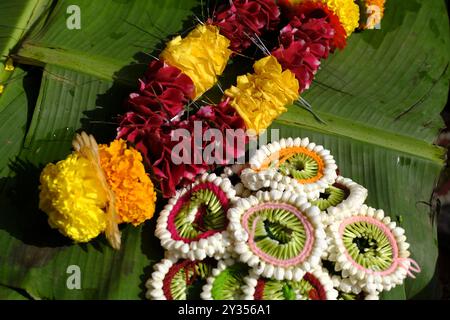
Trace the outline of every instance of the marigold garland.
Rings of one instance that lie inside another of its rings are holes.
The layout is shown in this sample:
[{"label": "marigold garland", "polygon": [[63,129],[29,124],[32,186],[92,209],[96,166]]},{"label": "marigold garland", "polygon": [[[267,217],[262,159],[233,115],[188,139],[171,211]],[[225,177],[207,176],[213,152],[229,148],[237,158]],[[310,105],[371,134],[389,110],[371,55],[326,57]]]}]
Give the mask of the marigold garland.
[{"label": "marigold garland", "polygon": [[151,62],[148,67],[143,79],[140,80],[140,85],[139,92],[131,93],[126,104],[128,110],[134,112],[148,116],[153,112],[162,116],[166,116],[170,118],[174,117],[183,111],[186,104],[195,97],[195,89],[194,84],[190,78],[179,69],[160,60],[156,60]]},{"label": "marigold garland", "polygon": [[[171,162],[171,134],[177,129],[192,128],[192,121],[203,119],[200,110],[186,121],[181,120],[186,117],[183,105],[189,105],[189,100],[196,99],[216,82],[231,55],[246,49],[253,43],[260,47],[264,44],[258,37],[277,27],[280,20],[280,10],[274,0],[233,0],[214,9],[212,17],[189,33],[185,38],[177,37],[171,41],[161,55],[161,61],[151,63],[145,78],[141,82],[140,92],[131,94],[127,104],[129,112],[122,117],[118,137],[127,139],[141,151],[161,185],[164,197],[173,196],[176,187],[191,183],[196,176],[212,168],[202,163],[178,166]],[[221,123],[231,123],[230,129],[247,128],[250,134],[259,134],[271,124],[291,104],[299,98],[298,94],[309,88],[322,60],[337,48],[343,48],[347,38],[358,24],[359,8],[352,0],[319,0],[289,1],[285,0],[278,3],[284,10],[289,22],[280,32],[280,46],[272,50],[272,55],[257,61],[254,67],[256,73],[239,76],[236,85],[225,91],[224,100],[215,108],[220,109],[228,106],[235,111],[227,111],[229,116],[235,120]],[[211,128],[224,129],[219,122],[209,124]],[[229,149],[224,141],[224,150]]]},{"label": "marigold garland", "polygon": [[[288,0],[281,0],[280,5],[284,10],[285,15],[289,18],[291,24],[296,19],[304,23],[311,24],[315,32],[322,32],[324,31],[319,29],[325,25],[329,25],[333,30],[333,34],[331,50],[333,52],[336,48],[340,49],[344,49],[346,45],[347,34],[338,17],[324,2],[318,1],[304,1],[293,4],[290,4]],[[315,22],[318,24],[314,27]],[[313,39],[317,39],[314,36]]]},{"label": "marigold garland", "polygon": [[220,33],[230,40],[230,48],[235,52],[240,52],[250,47],[252,42],[248,35],[260,36],[266,31],[274,30],[279,21],[280,11],[274,0],[234,0],[225,5],[218,7],[212,19],[207,22],[219,27]]}]

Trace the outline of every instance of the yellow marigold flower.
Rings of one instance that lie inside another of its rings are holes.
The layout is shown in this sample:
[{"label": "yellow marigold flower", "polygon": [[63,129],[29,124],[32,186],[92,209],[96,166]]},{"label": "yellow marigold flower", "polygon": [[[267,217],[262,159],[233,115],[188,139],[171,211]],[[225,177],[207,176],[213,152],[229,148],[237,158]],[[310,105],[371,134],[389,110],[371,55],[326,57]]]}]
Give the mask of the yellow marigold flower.
[{"label": "yellow marigold flower", "polygon": [[359,21],[360,13],[358,5],[352,0],[314,0],[317,1],[321,1],[324,3],[338,16],[341,23],[347,33],[347,36],[350,36],[353,32],[359,25]]},{"label": "yellow marigold flower", "polygon": [[123,140],[115,140],[109,146],[105,145],[100,145],[99,150],[101,166],[105,173],[106,179],[115,195],[115,205],[118,212],[119,222],[131,223],[136,226],[142,223],[153,216],[155,209],[156,194],[154,190],[153,184],[145,171],[142,161],[143,160],[141,154],[133,148],[127,148],[127,143]]},{"label": "yellow marigold flower", "polygon": [[4,85],[1,85],[0,83],[0,94],[2,94],[4,90]]},{"label": "yellow marigold flower", "polygon": [[201,95],[215,85],[217,81],[217,76],[222,74],[232,52],[229,48],[230,42],[226,37],[220,35],[218,27],[210,25],[199,25],[183,39],[180,35],[170,41],[164,51],[162,52],[161,57],[167,64],[177,67],[190,77],[194,84],[196,89],[196,98],[200,97]]},{"label": "yellow marigold flower", "polygon": [[40,180],[40,197],[39,208],[43,211],[47,213],[50,226],[58,229],[63,234],[73,239],[78,242],[86,242],[96,237],[106,229],[106,216],[104,210],[107,203],[107,196],[92,167],[90,161],[76,151],[64,160],[60,161],[56,164],[48,164],[41,173]]},{"label": "yellow marigold flower", "polygon": [[292,104],[298,97],[299,84],[293,73],[288,70],[282,71],[282,67],[274,56],[268,56],[261,59],[254,64],[254,74],[241,75],[237,79],[237,86],[233,86],[225,92],[225,95],[232,98],[231,104],[238,112],[245,122],[247,129],[255,130],[258,133],[270,126],[273,120],[286,111],[286,105]]}]

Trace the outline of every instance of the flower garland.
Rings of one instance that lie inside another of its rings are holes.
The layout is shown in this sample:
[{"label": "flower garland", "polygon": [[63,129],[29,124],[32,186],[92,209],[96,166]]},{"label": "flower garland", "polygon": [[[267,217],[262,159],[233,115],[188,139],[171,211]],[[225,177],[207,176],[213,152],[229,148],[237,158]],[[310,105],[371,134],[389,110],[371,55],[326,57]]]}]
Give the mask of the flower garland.
[{"label": "flower garland", "polygon": [[[234,53],[238,53],[250,47],[251,43],[248,35],[260,36],[264,33],[273,29],[278,25],[280,10],[273,0],[235,0],[226,5],[221,6],[207,22],[198,26],[183,39],[179,36],[170,41],[158,60],[151,63],[145,76],[141,83],[140,92],[131,94],[126,105],[129,111],[121,118],[117,137],[128,140],[143,154],[154,175],[160,183],[164,198],[172,196],[178,186],[184,186],[193,182],[196,176],[213,168],[205,161],[191,161],[192,164],[173,164],[171,150],[176,143],[171,139],[176,129],[184,129],[193,133],[193,121],[206,120],[203,130],[218,128],[223,132],[227,129],[245,129],[244,121],[230,103],[230,99],[225,99],[216,106],[201,107],[196,113],[185,120],[180,120],[189,101],[197,99],[217,82],[217,78],[223,71],[230,56]],[[223,147],[226,152],[231,152],[234,158],[246,150],[229,150],[225,142]]]},{"label": "flower garland", "polygon": [[[322,60],[337,48],[344,49],[347,39],[358,26],[360,14],[358,5],[352,0],[318,0],[280,1],[279,6],[272,0],[234,0],[218,8],[211,19],[198,26],[184,38],[179,36],[170,41],[160,56],[161,60],[152,62],[141,84],[140,92],[131,94],[127,104],[128,111],[121,119],[117,137],[130,141],[144,156],[155,177],[159,181],[164,197],[172,197],[177,187],[191,184],[196,176],[214,168],[205,161],[180,165],[172,163],[171,150],[175,144],[172,140],[174,131],[181,128],[192,132],[192,122],[208,113],[207,128],[217,128],[223,132],[226,128],[247,130],[248,135],[260,134],[281,114],[298,99],[300,93],[309,88]],[[254,73],[238,76],[236,85],[226,90],[223,101],[216,106],[208,106],[182,121],[186,105],[190,105],[189,101],[197,99],[217,82],[217,77],[222,73],[229,57],[248,48],[254,43],[268,55],[254,63]],[[280,29],[279,46],[271,51],[264,47],[259,37],[278,28],[281,11],[289,22]],[[245,150],[231,150],[224,141],[223,148],[234,155],[242,154]]]},{"label": "flower garland", "polygon": [[325,189],[325,191],[319,195],[318,199],[310,201],[312,204],[318,206],[322,212],[323,222],[326,226],[335,221],[343,218],[343,216],[347,215],[359,209],[365,201],[368,193],[367,189],[351,180],[351,179],[338,176],[334,184]]},{"label": "flower garland", "polygon": [[220,177],[227,178],[232,182],[233,187],[236,192],[236,197],[246,198],[252,194],[251,190],[247,189],[241,181],[240,176],[242,172],[246,167],[246,165],[240,164],[235,164],[235,165],[223,167],[223,172]]},{"label": "flower garland", "polygon": [[337,300],[379,300],[379,291],[371,291],[366,288],[368,287],[361,287],[360,283],[352,278],[348,277],[344,277],[341,271],[337,271],[336,266],[334,262],[328,260],[325,257],[321,260],[324,267],[329,274],[333,283],[333,286],[338,293]]},{"label": "flower garland", "polygon": [[331,224],[329,228],[329,232],[332,239],[330,249],[329,260],[336,262],[336,268],[342,270],[342,274],[360,283],[361,287],[365,287],[370,291],[389,290],[397,285],[401,284],[408,275],[414,278],[413,272],[420,272],[420,268],[415,261],[409,258],[410,254],[408,250],[409,245],[406,241],[405,230],[396,226],[396,223],[391,221],[389,217],[385,217],[383,210],[376,210],[365,205],[359,209],[358,214]]}]

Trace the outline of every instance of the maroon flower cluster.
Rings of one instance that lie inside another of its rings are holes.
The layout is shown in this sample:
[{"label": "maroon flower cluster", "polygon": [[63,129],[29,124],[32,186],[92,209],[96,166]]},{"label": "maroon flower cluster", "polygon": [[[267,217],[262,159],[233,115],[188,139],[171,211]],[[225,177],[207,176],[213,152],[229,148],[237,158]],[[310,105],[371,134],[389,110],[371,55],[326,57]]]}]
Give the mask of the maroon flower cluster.
[{"label": "maroon flower cluster", "polygon": [[[248,137],[245,133],[245,123],[234,108],[230,104],[230,98],[228,98],[214,106],[204,106],[197,111],[190,119],[190,123],[194,123],[194,121],[201,121],[206,129],[217,129],[217,136],[211,136],[205,135],[205,138],[210,146],[214,143],[217,145],[216,150],[220,153],[213,152],[212,154],[217,165],[227,165],[229,161],[236,159],[244,155],[245,151],[245,145],[248,141]],[[208,159],[208,153],[204,160],[211,164],[212,159]],[[219,136],[222,140],[218,141]]]},{"label": "maroon flower cluster", "polygon": [[218,26],[221,34],[230,40],[230,49],[236,52],[241,52],[249,47],[252,43],[249,37],[254,35],[261,36],[263,32],[275,29],[279,22],[280,13],[279,9],[274,0],[233,0],[228,4],[220,7],[215,14],[213,18],[209,23]]},{"label": "maroon flower cluster", "polygon": [[161,61],[154,61],[149,64],[144,77],[140,82],[140,88],[139,93],[131,94],[127,103],[130,110],[134,110],[140,113],[145,114],[150,111],[171,118],[175,116],[184,110],[184,106],[195,96],[195,88],[191,79],[177,68],[166,64]]},{"label": "maroon flower cluster", "polygon": [[[326,59],[330,52],[334,51],[338,45],[342,45],[341,40],[341,31],[345,34],[345,30],[339,29],[339,37],[335,24],[335,18],[338,18],[325,6],[318,2],[306,2],[297,6],[295,11],[296,15],[292,17],[289,23],[281,30],[279,40],[281,45],[272,52],[284,69],[288,69],[294,73],[300,85],[299,93],[301,93],[309,88],[320,65],[322,59]],[[338,22],[339,28],[343,27]],[[344,37],[344,46],[345,44],[345,35]]]},{"label": "maroon flower cluster", "polygon": [[332,45],[332,50],[333,52],[336,48],[340,49],[344,49],[346,45],[346,40],[347,36],[344,28],[340,22],[339,17],[331,10],[328,7],[325,3],[314,1],[303,1],[299,3],[291,3],[290,0],[278,0],[278,4],[280,7],[284,16],[285,16],[289,19],[296,17],[303,19],[307,18],[324,19],[331,25],[334,30],[334,35]]},{"label": "maroon flower cluster", "polygon": [[[131,93],[126,103],[127,112],[120,120],[117,138],[125,139],[135,146],[142,154],[147,166],[151,168],[154,175],[158,180],[164,197],[171,197],[175,192],[177,187],[186,185],[194,181],[196,176],[210,170],[216,165],[226,164],[227,159],[231,160],[240,156],[245,152],[245,127],[244,122],[227,100],[216,106],[204,106],[195,113],[183,120],[184,108],[193,97],[193,82],[176,68],[167,65],[159,61],[154,61],[149,66],[144,78],[141,82],[139,93]],[[241,142],[223,140],[217,141],[215,136],[208,137],[206,133],[212,128],[216,128],[223,138],[227,129],[242,129]],[[217,160],[213,163],[213,159],[204,156],[204,150],[210,145],[214,146],[217,142],[218,147],[206,154],[213,156]],[[215,150],[221,150],[219,155],[215,154]]]}]

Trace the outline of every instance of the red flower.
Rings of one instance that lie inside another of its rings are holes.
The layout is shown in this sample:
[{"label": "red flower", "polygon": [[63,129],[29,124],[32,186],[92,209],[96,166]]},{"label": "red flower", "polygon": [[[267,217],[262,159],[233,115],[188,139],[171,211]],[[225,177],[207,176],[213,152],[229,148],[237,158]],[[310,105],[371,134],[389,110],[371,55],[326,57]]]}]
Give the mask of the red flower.
[{"label": "red flower", "polygon": [[[239,158],[245,154],[245,146],[248,142],[248,137],[245,132],[246,128],[243,120],[233,107],[230,104],[230,97],[215,106],[205,106],[199,109],[197,113],[190,118],[190,122],[197,121],[202,121],[202,126],[206,129],[218,129],[222,135],[222,140],[216,142],[222,144],[221,150],[222,154],[222,162],[216,154],[216,164],[223,165],[227,165],[229,161]],[[212,140],[209,144],[216,140]]]},{"label": "red flower", "polygon": [[[228,99],[216,106],[206,106],[185,120],[169,120],[160,113],[144,108],[135,110],[127,113],[122,117],[118,131],[118,138],[125,139],[134,145],[136,149],[140,151],[144,158],[147,165],[152,168],[153,174],[159,181],[164,198],[173,196],[177,188],[192,183],[198,175],[212,169],[219,164],[225,164],[227,159],[233,159],[242,155],[245,151],[246,135],[237,138],[244,139],[244,142],[232,144],[225,139],[221,141],[207,141],[203,138],[208,129],[215,128],[225,135],[225,129],[244,129],[244,122],[230,105]],[[221,143],[223,152],[220,158],[213,152],[214,159],[205,157],[203,153],[208,144],[213,146],[215,142]],[[195,128],[199,128],[198,133]],[[183,134],[182,138],[179,133]]]},{"label": "red flower", "polygon": [[320,66],[321,60],[327,58],[330,52],[334,49],[333,45],[335,38],[335,30],[333,25],[329,21],[327,13],[323,9],[321,4],[307,2],[302,6],[297,6],[298,10],[302,9],[298,16],[294,16],[290,21],[288,25],[283,28],[280,33],[280,47],[272,52],[284,69],[288,69],[294,73],[300,85],[299,93],[309,88],[317,71]]},{"label": "red flower", "polygon": [[158,113],[163,113],[172,118],[184,110],[184,106],[194,97],[194,85],[191,79],[186,75],[181,72],[178,68],[170,66],[161,61],[154,61],[149,64],[143,80],[140,80],[140,90],[139,94],[131,94],[128,103],[128,107],[132,110],[140,110],[145,113],[144,109],[149,109]]},{"label": "red flower", "polygon": [[331,51],[333,51],[337,48],[341,49],[345,48],[347,35],[344,28],[340,22],[339,17],[330,10],[325,3],[314,1],[305,1],[295,4],[292,3],[288,0],[279,0],[278,3],[285,15],[290,19],[297,17],[303,21],[311,19],[325,20],[330,25],[334,32]]},{"label": "red flower", "polygon": [[287,69],[294,73],[299,83],[299,93],[301,93],[309,88],[320,65],[320,61],[316,55],[314,55],[309,45],[304,40],[294,41],[286,48],[282,46],[271,53],[276,58],[285,71]]},{"label": "red flower", "polygon": [[280,11],[274,0],[230,0],[230,4],[220,7],[210,23],[219,27],[221,34],[231,40],[230,49],[236,52],[240,52],[248,48],[252,43],[248,36],[260,35],[265,31],[274,30],[279,21]]},{"label": "red flower", "polygon": [[[129,112],[123,116],[121,120],[117,138],[121,138],[125,139],[134,145],[137,150],[141,152],[147,165],[150,166],[154,175],[158,180],[164,197],[171,197],[175,192],[177,187],[185,185],[193,181],[197,175],[206,172],[208,166],[203,163],[198,164],[192,163],[185,163],[175,164],[173,160],[177,157],[173,152],[173,148],[177,145],[179,141],[172,138],[176,129],[184,128],[189,131],[189,127],[185,122],[175,121],[170,121],[153,112],[150,116],[139,114],[136,112]],[[187,152],[192,152],[193,146],[189,145]]]}]

